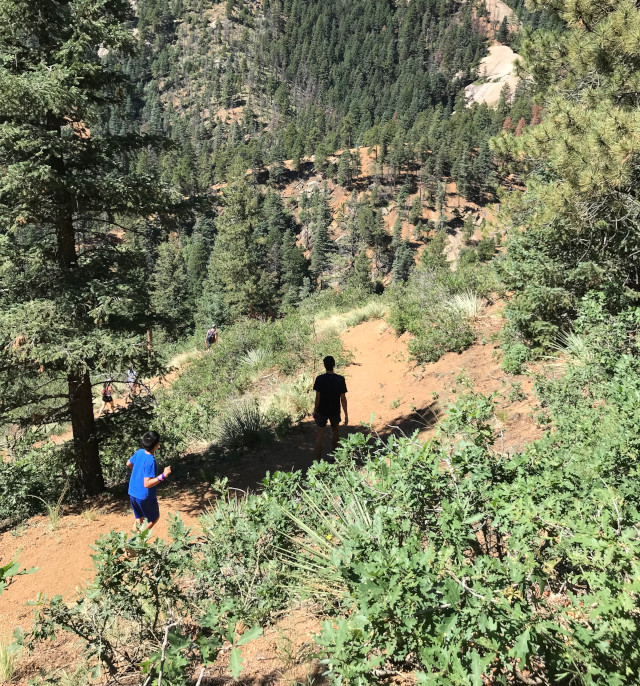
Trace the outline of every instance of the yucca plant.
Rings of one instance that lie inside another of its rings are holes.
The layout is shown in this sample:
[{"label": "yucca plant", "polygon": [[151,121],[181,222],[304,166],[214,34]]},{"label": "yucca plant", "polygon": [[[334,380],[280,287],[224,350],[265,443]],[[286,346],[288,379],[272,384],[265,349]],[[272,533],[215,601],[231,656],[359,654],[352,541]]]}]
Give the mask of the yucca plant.
[{"label": "yucca plant", "polygon": [[221,447],[229,449],[247,447],[261,442],[270,435],[268,423],[256,399],[242,399],[231,407],[219,420],[214,432],[217,444]]},{"label": "yucca plant", "polygon": [[266,366],[268,360],[271,353],[270,351],[264,348],[256,348],[251,350],[250,350],[244,355],[243,360],[245,364],[255,369]]},{"label": "yucca plant", "polygon": [[591,349],[585,336],[572,332],[561,332],[557,340],[550,348],[558,353],[566,355],[575,363],[580,366],[584,366],[592,362],[594,358],[593,350]]},{"label": "yucca plant", "polygon": [[287,564],[292,584],[304,595],[315,597],[322,596],[336,600],[344,599],[348,592],[346,583],[341,571],[344,567],[342,560],[355,543],[363,539],[372,540],[373,520],[368,508],[369,504],[353,487],[343,476],[331,489],[319,480],[316,486],[322,491],[323,507],[319,507],[308,491],[302,491],[300,497],[304,508],[308,510],[310,517],[304,518],[292,509],[282,508],[283,514],[291,520],[300,531],[301,535],[290,537],[292,548],[280,551],[281,559]]}]

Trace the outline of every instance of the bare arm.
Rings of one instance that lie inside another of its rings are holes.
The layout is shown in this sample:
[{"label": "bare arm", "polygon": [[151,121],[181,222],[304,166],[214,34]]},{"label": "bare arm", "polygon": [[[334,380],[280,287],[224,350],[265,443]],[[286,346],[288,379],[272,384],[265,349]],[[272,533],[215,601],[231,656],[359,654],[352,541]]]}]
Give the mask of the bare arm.
[{"label": "bare arm", "polygon": [[342,393],[340,397],[341,402],[343,411],[344,411],[344,424],[347,425],[348,423],[348,414],[347,401],[346,394]]},{"label": "bare arm", "polygon": [[[144,477],[144,488],[148,489],[156,486],[164,480],[163,478],[162,480],[158,477]],[[171,467],[167,466],[163,472],[164,478],[168,477],[171,473]]]},{"label": "bare arm", "polygon": [[315,402],[315,404],[313,414],[315,415],[318,411],[319,406],[321,397],[320,391],[316,391]]},{"label": "bare arm", "polygon": [[126,466],[130,469],[134,468],[133,467],[133,465],[130,460],[127,460]]}]

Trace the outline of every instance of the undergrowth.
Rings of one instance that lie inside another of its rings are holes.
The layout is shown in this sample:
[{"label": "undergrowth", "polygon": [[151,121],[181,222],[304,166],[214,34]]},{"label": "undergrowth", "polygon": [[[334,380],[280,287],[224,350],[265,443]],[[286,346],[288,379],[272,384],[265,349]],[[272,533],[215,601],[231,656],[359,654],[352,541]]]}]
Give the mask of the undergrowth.
[{"label": "undergrowth", "polygon": [[635,319],[630,315],[603,347],[602,326],[593,318],[580,329],[590,346],[600,346],[597,364],[569,364],[563,377],[537,382],[554,430],[516,454],[500,454],[494,449],[493,398],[468,393],[449,409],[434,439],[423,445],[414,438],[390,438],[385,442],[356,433],[341,442],[333,463],[316,463],[305,473],[279,473],[266,477],[262,493],[241,494],[220,483],[221,496],[201,519],[202,537],[197,543],[178,521],[173,522],[171,544],[138,536],[133,545],[138,557],[124,556],[124,535],[111,534],[100,541],[95,558],[96,580],[78,604],[68,606],[57,598],[42,603],[28,643],[49,636],[59,625],[85,638],[87,656],[103,660],[115,679],[124,668],[156,677],[163,635],[168,637],[165,663],[167,684],[183,684],[195,665],[211,663],[224,640],[237,641],[237,627],[253,627],[251,637],[286,609],[304,602],[326,618],[315,640],[327,677],[332,683],[375,684],[387,675],[410,673],[422,684],[611,684],[632,686],[640,669],[640,564],[638,449],[640,364],[635,353]]}]

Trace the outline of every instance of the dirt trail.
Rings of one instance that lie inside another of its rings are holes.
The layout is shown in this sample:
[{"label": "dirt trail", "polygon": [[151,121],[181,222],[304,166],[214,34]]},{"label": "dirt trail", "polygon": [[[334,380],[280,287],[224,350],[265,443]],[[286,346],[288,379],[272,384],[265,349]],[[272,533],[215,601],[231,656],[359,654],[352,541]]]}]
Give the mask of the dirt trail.
[{"label": "dirt trail", "polygon": [[[343,333],[344,345],[353,353],[353,364],[341,371],[346,375],[348,390],[350,431],[362,430],[362,424],[370,424],[381,437],[399,429],[408,435],[417,429],[425,439],[432,433],[434,424],[449,400],[455,397],[455,377],[464,369],[474,388],[486,393],[510,389],[500,382],[505,377],[494,355],[494,345],[487,342],[491,334],[501,328],[501,320],[496,307],[488,309],[478,323],[478,342],[461,354],[449,353],[436,363],[419,368],[409,360],[406,335],[399,338],[380,320],[365,322]],[[32,609],[24,604],[42,591],[71,598],[76,590],[92,578],[91,545],[101,535],[111,530],[128,530],[133,522],[125,497],[118,501],[106,497],[94,501],[88,510],[65,512],[56,531],[50,531],[46,517],[34,517],[20,528],[0,534],[0,562],[9,561],[20,548],[20,562],[23,567],[39,566],[37,573],[16,578],[0,598],[0,639],[9,637],[15,625],[29,626]],[[281,469],[304,469],[312,463],[315,428],[310,417],[297,426],[285,440],[259,452],[252,452],[225,466],[223,474],[216,464],[217,472],[228,477],[231,485],[243,488],[255,488],[266,473]],[[179,512],[188,525],[197,526],[197,518],[215,495],[206,485],[184,488],[177,481],[160,496],[161,519],[156,528],[157,535],[167,537],[168,512]],[[505,399],[500,402],[500,422],[496,417],[496,426],[504,431],[500,449],[515,450],[539,435],[531,414],[530,398],[511,402]],[[520,379],[525,393],[531,393],[532,380]]]}]

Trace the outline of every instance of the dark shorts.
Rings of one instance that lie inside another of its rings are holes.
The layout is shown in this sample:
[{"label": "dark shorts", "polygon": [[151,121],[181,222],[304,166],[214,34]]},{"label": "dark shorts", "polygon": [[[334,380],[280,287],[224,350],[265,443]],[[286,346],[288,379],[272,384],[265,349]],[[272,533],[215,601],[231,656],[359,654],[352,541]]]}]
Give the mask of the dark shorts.
[{"label": "dark shorts", "polygon": [[159,517],[159,507],[157,499],[147,499],[143,500],[130,496],[131,505],[134,513],[135,519],[146,519],[150,522],[155,522]]},{"label": "dark shorts", "polygon": [[326,416],[319,413],[314,414],[314,421],[318,427],[326,427],[328,420],[332,428],[338,428],[340,424],[341,418],[340,414],[335,415],[331,416]]},{"label": "dark shorts", "polygon": [[103,402],[108,403],[114,402],[113,401],[113,397],[109,395],[103,395],[102,398]]}]

